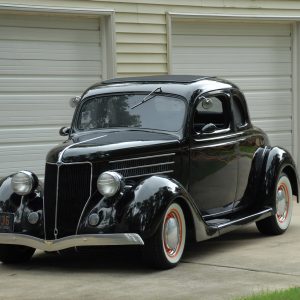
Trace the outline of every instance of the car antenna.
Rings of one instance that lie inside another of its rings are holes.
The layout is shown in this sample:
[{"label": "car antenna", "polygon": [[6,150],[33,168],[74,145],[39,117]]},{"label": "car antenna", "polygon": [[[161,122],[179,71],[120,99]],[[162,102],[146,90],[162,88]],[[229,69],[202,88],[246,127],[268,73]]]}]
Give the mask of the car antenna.
[{"label": "car antenna", "polygon": [[[162,93],[162,91],[161,87],[159,87],[157,88],[149,93],[149,94],[144,97],[142,101],[131,107],[130,109],[133,109],[146,102],[156,96],[152,94],[157,93]],[[152,95],[153,95],[153,97],[149,97]]]}]

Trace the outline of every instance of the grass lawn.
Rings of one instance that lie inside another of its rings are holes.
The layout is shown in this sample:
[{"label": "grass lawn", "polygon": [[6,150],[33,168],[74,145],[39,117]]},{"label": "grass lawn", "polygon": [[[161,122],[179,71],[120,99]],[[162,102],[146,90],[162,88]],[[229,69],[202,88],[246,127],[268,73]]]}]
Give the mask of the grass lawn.
[{"label": "grass lawn", "polygon": [[285,290],[278,291],[272,292],[263,292],[263,293],[247,297],[237,299],[240,300],[299,300],[300,298],[300,289],[299,287],[297,288],[292,288]]}]

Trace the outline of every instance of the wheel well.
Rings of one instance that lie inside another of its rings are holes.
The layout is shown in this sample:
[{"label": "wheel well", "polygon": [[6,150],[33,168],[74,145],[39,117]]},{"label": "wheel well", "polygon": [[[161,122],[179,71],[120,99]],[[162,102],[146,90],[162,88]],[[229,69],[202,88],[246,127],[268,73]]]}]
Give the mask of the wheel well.
[{"label": "wheel well", "polygon": [[180,198],[178,198],[174,201],[176,202],[180,205],[183,211],[185,217],[187,232],[187,241],[193,242],[196,241],[195,228],[193,217],[189,206],[184,199]]},{"label": "wheel well", "polygon": [[290,166],[286,166],[282,171],[287,175],[291,183],[293,195],[297,196],[297,200],[299,203],[298,194],[298,190],[297,175],[295,173],[294,169]]}]

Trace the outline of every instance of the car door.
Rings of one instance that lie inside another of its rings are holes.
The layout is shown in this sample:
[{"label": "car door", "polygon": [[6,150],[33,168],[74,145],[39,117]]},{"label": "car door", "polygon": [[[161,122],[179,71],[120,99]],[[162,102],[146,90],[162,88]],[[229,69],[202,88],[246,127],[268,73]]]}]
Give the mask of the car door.
[{"label": "car door", "polygon": [[191,119],[191,126],[189,191],[204,216],[217,216],[231,212],[234,204],[237,186],[238,162],[238,144],[234,130],[232,117],[230,93],[226,91],[219,91],[205,94],[197,99],[194,106]]},{"label": "car door", "polygon": [[236,210],[245,208],[255,201],[255,196],[251,193],[255,193],[254,188],[249,181],[254,156],[257,149],[264,145],[264,137],[253,130],[250,121],[246,103],[243,95],[238,91],[232,91],[232,110],[233,114],[235,131],[238,138],[239,159],[238,166],[238,177],[236,197],[235,206],[234,204]]}]

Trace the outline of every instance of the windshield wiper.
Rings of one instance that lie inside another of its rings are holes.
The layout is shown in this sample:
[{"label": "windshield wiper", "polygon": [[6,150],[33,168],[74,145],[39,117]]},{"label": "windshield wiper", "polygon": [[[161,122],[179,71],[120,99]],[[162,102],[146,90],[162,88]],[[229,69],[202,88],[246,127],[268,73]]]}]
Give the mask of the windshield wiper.
[{"label": "windshield wiper", "polygon": [[[135,105],[130,108],[131,109],[133,109],[139,106],[153,98],[157,96],[155,95],[157,94],[153,95],[155,93],[162,93],[162,91],[161,87],[159,87],[157,88],[144,97],[142,101]],[[150,97],[151,96],[153,97]]]}]

